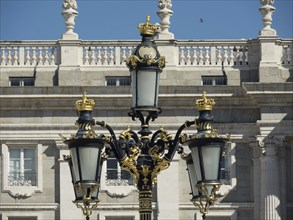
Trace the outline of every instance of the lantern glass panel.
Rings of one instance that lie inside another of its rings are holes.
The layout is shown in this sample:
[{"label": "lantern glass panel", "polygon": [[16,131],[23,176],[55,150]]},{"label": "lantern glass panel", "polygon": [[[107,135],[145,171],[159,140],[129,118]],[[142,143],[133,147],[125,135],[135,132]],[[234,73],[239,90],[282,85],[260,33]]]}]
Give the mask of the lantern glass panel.
[{"label": "lantern glass panel", "polygon": [[197,189],[196,185],[198,181],[194,166],[194,164],[189,162],[188,164],[187,162],[187,167],[190,183],[193,197],[195,197],[199,195],[198,189]]},{"label": "lantern glass panel", "polygon": [[141,70],[133,71],[132,74],[132,81],[133,83],[132,88],[133,100],[132,107],[157,107],[158,82],[158,73],[156,70],[152,69],[146,70],[148,69],[143,69]]},{"label": "lantern glass panel", "polygon": [[209,144],[211,145],[203,146],[201,147],[203,164],[204,164],[205,180],[218,180],[219,168],[220,157],[221,149],[222,144]]},{"label": "lantern glass panel", "polygon": [[74,183],[78,182],[79,180],[80,182],[79,168],[78,168],[79,166],[77,156],[77,148],[71,148],[70,151],[71,156],[72,160],[73,168],[73,173],[72,178],[74,175],[75,179],[73,179]]},{"label": "lantern glass panel", "polygon": [[101,149],[96,147],[80,147],[79,150],[80,163],[82,176],[82,181],[97,181],[98,171],[99,173],[98,166],[100,163],[101,155],[100,157]]},{"label": "lantern glass panel", "polygon": [[202,181],[201,167],[199,153],[199,148],[197,147],[192,147],[191,149],[191,153],[194,166],[195,173],[198,181]]}]

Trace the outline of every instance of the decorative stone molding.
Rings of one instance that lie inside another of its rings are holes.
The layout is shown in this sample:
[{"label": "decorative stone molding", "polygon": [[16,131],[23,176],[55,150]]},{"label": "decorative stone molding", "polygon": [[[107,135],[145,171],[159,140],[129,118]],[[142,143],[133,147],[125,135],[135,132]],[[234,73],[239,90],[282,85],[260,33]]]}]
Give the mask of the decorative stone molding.
[{"label": "decorative stone molding", "polygon": [[257,136],[256,139],[258,143],[258,147],[260,148],[261,152],[261,156],[272,157],[279,156],[280,151],[280,147],[282,147],[284,143],[285,139],[285,137],[281,136],[266,136],[268,137],[261,136]]},{"label": "decorative stone molding", "polygon": [[260,0],[260,2],[263,6],[259,9],[260,12],[263,16],[263,24],[264,26],[259,33],[260,36],[276,36],[276,30],[275,30],[271,28],[272,20],[272,15],[275,11],[275,7],[272,6],[272,5],[274,2],[274,0]]},{"label": "decorative stone molding", "polygon": [[174,39],[174,35],[170,32],[169,33],[170,25],[170,18],[173,14],[172,7],[172,1],[170,0],[158,0],[158,6],[160,10],[157,13],[161,20],[159,27],[159,30],[156,36],[157,39]]},{"label": "decorative stone molding", "polygon": [[114,188],[107,190],[103,190],[109,197],[114,198],[123,198],[128,196],[133,192],[137,191],[137,190],[133,188],[135,187],[114,187],[116,188],[112,187]]},{"label": "decorative stone molding", "polygon": [[75,33],[73,31],[75,24],[75,18],[78,14],[77,10],[76,12],[77,6],[77,2],[74,0],[64,0],[62,6],[64,10],[62,13],[62,17],[63,16],[65,20],[66,32],[62,35],[62,39],[67,40],[74,40],[78,39],[78,35]]}]

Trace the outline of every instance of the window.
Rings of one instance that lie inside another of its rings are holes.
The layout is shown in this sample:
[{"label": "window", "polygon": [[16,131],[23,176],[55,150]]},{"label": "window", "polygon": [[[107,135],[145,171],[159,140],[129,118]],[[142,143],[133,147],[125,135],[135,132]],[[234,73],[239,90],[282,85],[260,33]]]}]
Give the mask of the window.
[{"label": "window", "polygon": [[35,149],[29,148],[9,148],[8,154],[9,162],[8,181],[8,185],[11,186],[36,186],[36,171],[35,162],[36,154]]},{"label": "window", "polygon": [[34,78],[32,77],[10,77],[9,80],[9,86],[34,86]]},{"label": "window", "polygon": [[202,76],[202,85],[227,85],[227,81],[226,76]]},{"label": "window", "polygon": [[108,158],[107,161],[106,180],[106,186],[126,186],[133,185],[133,180],[132,176],[129,172],[125,170],[121,170],[120,166],[118,164],[116,159],[112,153]]},{"label": "window", "polygon": [[42,145],[28,141],[19,142],[15,141],[6,143],[1,144],[2,165],[2,192],[7,192],[12,196],[16,198],[30,197],[33,193],[38,192],[42,192],[43,187],[42,174]]},{"label": "window", "polygon": [[106,78],[106,83],[105,81],[106,86],[130,86],[131,84],[131,78],[128,76],[109,76],[107,77]]}]

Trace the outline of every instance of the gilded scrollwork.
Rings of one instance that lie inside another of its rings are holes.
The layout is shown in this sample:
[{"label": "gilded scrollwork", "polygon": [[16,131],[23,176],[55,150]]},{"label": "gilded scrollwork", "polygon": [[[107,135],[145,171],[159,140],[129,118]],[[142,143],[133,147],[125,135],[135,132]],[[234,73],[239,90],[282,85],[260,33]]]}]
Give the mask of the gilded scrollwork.
[{"label": "gilded scrollwork", "polygon": [[154,168],[151,174],[151,177],[153,185],[157,182],[157,176],[161,171],[166,169],[168,168],[170,164],[170,160],[165,157],[161,158],[163,159],[156,160],[156,162],[154,163],[156,163]]}]

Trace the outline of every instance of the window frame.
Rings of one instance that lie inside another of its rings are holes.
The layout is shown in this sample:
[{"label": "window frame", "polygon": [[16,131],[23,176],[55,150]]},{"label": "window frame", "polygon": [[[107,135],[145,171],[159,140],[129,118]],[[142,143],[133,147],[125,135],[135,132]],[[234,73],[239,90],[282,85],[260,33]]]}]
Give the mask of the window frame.
[{"label": "window frame", "polygon": [[42,212],[28,211],[30,212],[26,211],[17,211],[13,210],[15,211],[10,212],[12,211],[3,212],[5,211],[2,212],[2,220],[9,220],[10,217],[33,217],[38,220],[44,219],[43,218],[43,214]]},{"label": "window frame", "polygon": [[[9,87],[22,87],[31,86],[35,86],[35,81],[34,77],[9,77]],[[11,85],[11,80],[13,79],[19,79],[19,84],[18,86],[14,85],[16,86]],[[28,79],[32,80],[33,84],[34,85],[24,85],[24,80],[27,80]]]},{"label": "window frame", "polygon": [[[133,181],[133,185],[108,185],[106,184],[107,168],[107,161],[104,161],[102,168],[101,179],[101,192],[105,192],[108,196],[113,197],[119,197],[119,198],[128,196],[131,192],[136,191],[137,191],[137,187],[136,189],[135,185]],[[120,169],[121,171],[121,168],[118,162],[117,168],[118,170]]]},{"label": "window frame", "polygon": [[[127,86],[131,86],[131,77],[129,76],[105,76],[105,86],[109,87],[122,86],[122,87]],[[129,80],[129,85],[121,85],[121,80],[127,80],[125,79]],[[115,80],[115,85],[108,85],[108,80]]]},{"label": "window frame", "polygon": [[[43,176],[42,167],[42,144],[35,143],[31,142],[27,142],[23,141],[24,142],[9,142],[3,143],[1,144],[2,166],[2,192],[6,192],[10,194],[12,196],[18,198],[29,197],[33,195],[33,193],[39,193],[43,191],[43,179],[42,174]],[[35,148],[36,157],[35,160],[36,182],[35,186],[12,186],[8,184],[8,179],[10,162],[9,157],[9,148]]]},{"label": "window frame", "polygon": [[[221,75],[202,75],[201,78],[201,85],[216,86],[228,85],[227,84],[227,80],[225,80],[225,77],[227,76]],[[206,78],[209,78],[212,82],[212,84],[205,84],[204,81],[208,79],[204,79]],[[223,84],[218,84],[216,83],[218,78],[222,78],[223,82]]]}]

